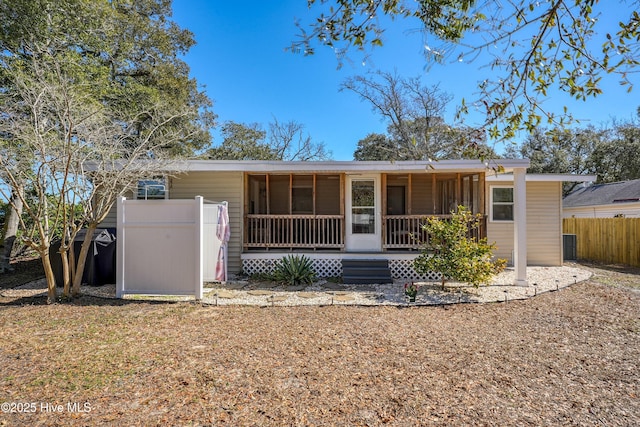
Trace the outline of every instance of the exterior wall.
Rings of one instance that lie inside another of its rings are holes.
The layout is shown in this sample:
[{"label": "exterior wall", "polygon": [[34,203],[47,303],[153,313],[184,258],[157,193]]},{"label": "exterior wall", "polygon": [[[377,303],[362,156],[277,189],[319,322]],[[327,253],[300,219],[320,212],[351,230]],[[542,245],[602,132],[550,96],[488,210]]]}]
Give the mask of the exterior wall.
[{"label": "exterior wall", "polygon": [[573,217],[580,218],[611,218],[617,215],[624,215],[624,217],[633,218],[640,218],[640,203],[635,203],[622,203],[606,205],[565,208],[563,210],[563,218],[569,218]]},{"label": "exterior wall", "polygon": [[114,204],[104,221],[100,223],[99,228],[117,228],[117,208],[115,204]]},{"label": "exterior wall", "polygon": [[229,221],[231,229],[230,239],[228,247],[228,271],[231,275],[241,271],[242,264],[240,258],[242,247],[242,228],[243,203],[243,174],[239,172],[192,172],[187,174],[171,178],[169,189],[169,199],[190,199],[198,195],[202,196],[206,200],[219,202],[226,200],[229,204]]},{"label": "exterior wall", "polygon": [[[117,203],[114,203],[107,216],[104,221],[100,222],[99,228],[110,228],[117,229]],[[130,190],[123,196],[130,200],[133,196],[133,194]]]},{"label": "exterior wall", "polygon": [[[562,259],[561,182],[527,181],[527,265],[553,266],[562,265]],[[496,242],[497,248],[495,255],[512,263],[514,238],[513,236],[514,224],[510,222],[493,222],[490,217],[487,221],[487,236],[489,242]],[[487,184],[487,195],[491,190],[491,186],[498,185],[513,185],[513,182],[506,181],[504,182],[492,181]],[[487,197],[487,211],[490,215],[490,197]]]}]

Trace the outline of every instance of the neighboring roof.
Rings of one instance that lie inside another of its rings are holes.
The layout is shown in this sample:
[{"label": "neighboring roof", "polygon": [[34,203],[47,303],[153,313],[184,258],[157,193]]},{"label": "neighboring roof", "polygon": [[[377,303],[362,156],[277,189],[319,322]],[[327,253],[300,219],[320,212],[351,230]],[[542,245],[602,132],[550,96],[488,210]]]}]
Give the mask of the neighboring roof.
[{"label": "neighboring roof", "polygon": [[193,160],[179,164],[178,170],[189,171],[233,171],[256,172],[298,172],[302,171],[313,172],[426,172],[432,171],[437,172],[470,172],[491,170],[500,166],[506,171],[510,171],[514,168],[526,168],[530,163],[528,159],[500,159],[487,162],[476,160],[450,160],[428,161],[298,161],[289,161],[227,160]]},{"label": "neighboring roof", "polygon": [[565,197],[563,201],[563,207],[566,208],[584,206],[591,206],[615,204],[635,202],[640,202],[640,179],[635,180],[603,184],[596,184],[579,188]]},{"label": "neighboring roof", "polygon": [[[531,174],[527,173],[525,177],[526,181],[549,182],[592,182],[597,179],[597,175],[586,175],[564,174]],[[493,182],[513,181],[513,174],[488,174],[485,180]]]}]

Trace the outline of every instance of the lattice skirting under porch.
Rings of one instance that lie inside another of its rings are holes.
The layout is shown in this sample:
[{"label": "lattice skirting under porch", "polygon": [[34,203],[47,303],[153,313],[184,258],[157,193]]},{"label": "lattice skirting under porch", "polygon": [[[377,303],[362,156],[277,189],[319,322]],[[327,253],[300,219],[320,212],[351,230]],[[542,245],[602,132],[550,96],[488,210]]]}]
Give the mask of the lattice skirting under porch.
[{"label": "lattice skirting under porch", "polygon": [[413,267],[413,260],[409,259],[389,259],[389,268],[391,272],[391,276],[395,279],[405,279],[419,281],[439,281],[441,276],[439,273],[431,272],[425,275],[416,272]]},{"label": "lattice skirting under porch", "polygon": [[[413,260],[409,259],[388,259],[391,275],[394,279],[424,281],[440,281],[440,274],[432,272],[426,275],[418,274],[413,267]],[[318,277],[342,277],[342,269],[341,258],[316,258],[310,257],[313,263],[313,267]],[[251,258],[242,260],[243,272],[248,275],[264,273],[272,273],[275,265],[276,259]]]},{"label": "lattice skirting under porch", "polygon": [[[341,259],[339,258],[332,259],[332,258],[315,259],[311,257],[313,264],[313,268],[318,277],[340,277],[342,274],[342,270]],[[275,259],[242,259],[243,272],[248,275],[263,273],[272,273],[274,269],[276,261]]]}]

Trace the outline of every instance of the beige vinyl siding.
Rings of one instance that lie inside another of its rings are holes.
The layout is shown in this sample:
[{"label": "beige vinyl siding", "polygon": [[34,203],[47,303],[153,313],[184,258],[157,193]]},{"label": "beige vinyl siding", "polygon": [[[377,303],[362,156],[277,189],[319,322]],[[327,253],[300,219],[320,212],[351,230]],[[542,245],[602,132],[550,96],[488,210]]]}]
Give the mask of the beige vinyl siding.
[{"label": "beige vinyl siding", "polygon": [[239,172],[193,172],[185,175],[180,175],[170,179],[169,194],[169,199],[190,199],[196,196],[201,196],[206,200],[219,202],[224,201],[229,202],[229,220],[231,231],[228,252],[228,270],[231,275],[241,271],[242,230],[242,210],[243,174]]},{"label": "beige vinyl siding", "polygon": [[[111,208],[105,219],[101,222],[98,228],[113,228],[113,229],[117,228],[117,200]],[[125,197],[129,199],[133,197],[133,191],[129,191],[125,193]]]},{"label": "beige vinyl siding", "polygon": [[[527,265],[552,266],[562,265],[562,234],[561,211],[561,182],[528,181],[527,186]],[[496,242],[497,249],[494,253],[497,257],[504,258],[512,263],[513,241],[513,234],[514,226],[512,222],[493,222],[490,217],[487,221],[487,235],[489,242]],[[492,182],[486,186],[489,195],[492,186],[514,185],[512,182]],[[490,197],[487,197],[487,211],[490,215]]]},{"label": "beige vinyl siding", "polygon": [[107,215],[105,219],[105,220],[100,223],[99,228],[116,228],[117,226],[117,203],[114,203],[114,204]]}]

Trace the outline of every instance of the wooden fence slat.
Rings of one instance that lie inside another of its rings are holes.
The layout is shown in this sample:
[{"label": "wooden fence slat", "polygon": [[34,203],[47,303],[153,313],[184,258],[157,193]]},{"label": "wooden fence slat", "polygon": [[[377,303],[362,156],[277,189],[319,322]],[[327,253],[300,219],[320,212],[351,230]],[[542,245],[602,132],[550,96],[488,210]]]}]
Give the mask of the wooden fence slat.
[{"label": "wooden fence slat", "polygon": [[577,258],[615,264],[622,264],[640,267],[640,218],[563,218],[563,234],[575,234],[577,238]]}]

